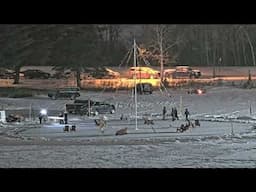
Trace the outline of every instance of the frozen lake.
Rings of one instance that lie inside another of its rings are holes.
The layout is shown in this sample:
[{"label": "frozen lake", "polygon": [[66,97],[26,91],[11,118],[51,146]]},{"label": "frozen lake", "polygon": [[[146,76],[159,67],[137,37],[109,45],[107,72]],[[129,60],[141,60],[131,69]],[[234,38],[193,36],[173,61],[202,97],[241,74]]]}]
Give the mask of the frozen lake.
[{"label": "frozen lake", "polygon": [[[37,123],[24,123],[8,125],[0,124],[0,167],[5,168],[13,167],[52,168],[188,168],[256,168],[256,131],[253,127],[255,123],[256,100],[254,96],[256,92],[254,89],[249,90],[227,87],[208,88],[206,95],[188,95],[185,90],[181,90],[165,92],[157,91],[150,95],[138,95],[138,111],[139,118],[146,114],[151,114],[155,125],[145,125],[142,120],[138,121],[139,131],[135,130],[134,117],[130,117],[134,109],[132,104],[133,99],[126,91],[97,93],[98,92],[84,92],[81,98],[91,98],[108,101],[116,105],[117,109],[116,114],[106,114],[108,121],[103,135],[95,125],[92,118],[70,115],[69,122],[77,125],[77,132],[63,133],[63,125],[55,124],[46,124],[41,126]],[[35,98],[15,99],[0,98],[0,102],[7,109],[12,110],[17,107],[24,108],[32,105],[35,111],[45,107],[50,111],[62,110],[66,103],[73,103],[68,100],[50,100],[44,96],[39,96]],[[167,106],[167,113],[170,113],[171,106],[188,108],[191,114],[191,119],[200,119],[201,126],[190,129],[182,133],[177,133],[175,129],[185,122],[183,115],[179,121],[171,121],[170,116],[165,120],[161,120],[161,114],[163,106]],[[115,132],[123,127],[128,127],[128,135],[115,136]],[[129,119],[124,121],[119,120],[122,113]]]}]

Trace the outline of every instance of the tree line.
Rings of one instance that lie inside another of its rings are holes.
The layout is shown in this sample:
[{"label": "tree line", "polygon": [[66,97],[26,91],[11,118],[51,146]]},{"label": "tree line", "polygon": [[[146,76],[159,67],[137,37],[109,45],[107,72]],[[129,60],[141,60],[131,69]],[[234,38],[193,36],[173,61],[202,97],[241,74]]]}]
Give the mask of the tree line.
[{"label": "tree line", "polygon": [[19,73],[22,66],[33,65],[53,65],[57,70],[72,69],[76,74],[78,87],[80,84],[80,73],[91,68],[98,68],[104,66],[120,66],[125,56],[132,46],[134,37],[136,38],[137,44],[141,49],[139,55],[142,59],[146,59],[151,65],[160,66],[191,65],[189,66],[255,66],[256,25],[214,25],[210,24],[198,25],[187,24],[173,25],[130,25],[92,24],[6,24],[0,25],[0,67],[15,70],[15,83],[19,83]]}]

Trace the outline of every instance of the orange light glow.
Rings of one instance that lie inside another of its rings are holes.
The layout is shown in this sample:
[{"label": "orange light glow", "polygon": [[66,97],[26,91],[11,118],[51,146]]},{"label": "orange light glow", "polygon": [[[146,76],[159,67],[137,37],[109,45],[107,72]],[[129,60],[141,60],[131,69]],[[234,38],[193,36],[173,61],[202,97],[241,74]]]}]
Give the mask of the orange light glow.
[{"label": "orange light glow", "polygon": [[[121,78],[117,79],[102,79],[84,80],[82,81],[82,85],[83,87],[92,88],[133,88],[134,86],[135,80],[133,79],[124,78]],[[141,83],[148,83],[152,84],[153,87],[159,87],[160,85],[160,80],[158,79],[136,79],[136,84]]]}]

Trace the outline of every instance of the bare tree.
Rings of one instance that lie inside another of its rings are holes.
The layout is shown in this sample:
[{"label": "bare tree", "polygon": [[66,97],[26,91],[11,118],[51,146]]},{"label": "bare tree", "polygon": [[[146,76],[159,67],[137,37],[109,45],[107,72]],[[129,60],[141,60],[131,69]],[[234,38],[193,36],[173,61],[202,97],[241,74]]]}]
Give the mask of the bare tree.
[{"label": "bare tree", "polygon": [[244,27],[240,25],[239,28],[240,31],[241,29],[244,33],[247,39],[250,46],[251,53],[253,62],[253,65],[256,66],[255,59],[254,48],[250,37],[247,31]]},{"label": "bare tree", "polygon": [[164,25],[161,24],[157,25],[151,25],[143,26],[143,37],[139,40],[143,41],[144,48],[150,50],[145,52],[150,60],[157,61],[160,65],[160,74],[161,80],[163,83],[163,79],[164,65],[167,64],[170,60],[171,56],[176,59],[175,54],[170,54],[171,47],[172,48],[176,46],[180,43],[180,38],[181,34],[177,35],[176,30],[176,25]]}]

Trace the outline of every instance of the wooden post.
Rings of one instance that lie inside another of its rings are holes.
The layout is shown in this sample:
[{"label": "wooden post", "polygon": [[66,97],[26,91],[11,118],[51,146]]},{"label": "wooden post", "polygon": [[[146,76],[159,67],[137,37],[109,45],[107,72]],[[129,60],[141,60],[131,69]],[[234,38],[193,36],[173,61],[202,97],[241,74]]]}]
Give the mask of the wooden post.
[{"label": "wooden post", "polygon": [[233,137],[234,136],[233,123],[231,121],[231,137]]}]

